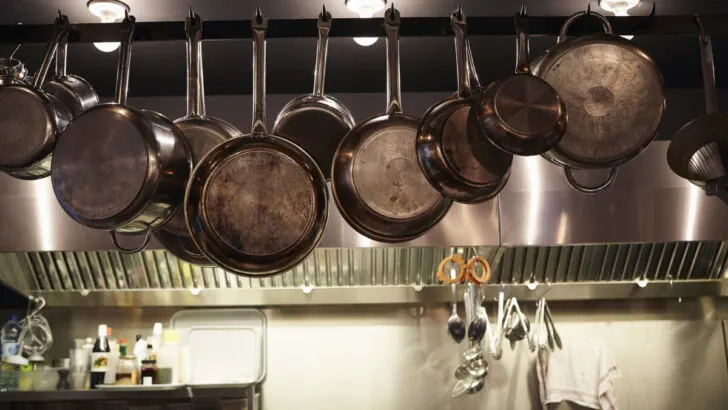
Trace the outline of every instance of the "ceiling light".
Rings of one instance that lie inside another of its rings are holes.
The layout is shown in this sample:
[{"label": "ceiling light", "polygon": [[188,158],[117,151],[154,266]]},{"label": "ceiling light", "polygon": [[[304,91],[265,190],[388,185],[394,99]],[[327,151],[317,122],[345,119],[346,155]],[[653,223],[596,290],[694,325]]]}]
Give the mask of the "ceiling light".
[{"label": "ceiling light", "polygon": [[[360,18],[372,18],[374,14],[384,9],[386,5],[386,0],[346,0],[345,3],[348,9],[358,14]],[[375,43],[378,39],[378,37],[355,37],[353,41],[362,46],[369,46]]]},{"label": "ceiling light", "polygon": [[[629,16],[628,10],[638,5],[640,0],[599,0],[598,5],[605,11],[613,13],[616,16],[624,17]],[[630,40],[635,36],[631,35],[623,35],[622,37],[628,40]]]},{"label": "ceiling light", "polygon": [[[89,12],[99,18],[102,23],[112,23],[121,21],[130,10],[129,6],[123,2],[118,0],[88,0],[87,7]],[[96,42],[94,44],[97,49],[104,52],[112,52],[118,48],[120,44],[119,42]]]}]

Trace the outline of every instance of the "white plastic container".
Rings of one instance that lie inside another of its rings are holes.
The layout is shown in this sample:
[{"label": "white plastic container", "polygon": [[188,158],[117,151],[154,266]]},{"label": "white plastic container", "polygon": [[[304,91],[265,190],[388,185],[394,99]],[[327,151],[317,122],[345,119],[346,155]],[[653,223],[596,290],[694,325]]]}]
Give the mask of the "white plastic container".
[{"label": "white plastic container", "polygon": [[157,366],[159,370],[159,374],[160,384],[177,384],[182,383],[181,376],[181,358],[179,342],[179,333],[175,330],[167,329],[163,331],[163,341],[157,352]]}]

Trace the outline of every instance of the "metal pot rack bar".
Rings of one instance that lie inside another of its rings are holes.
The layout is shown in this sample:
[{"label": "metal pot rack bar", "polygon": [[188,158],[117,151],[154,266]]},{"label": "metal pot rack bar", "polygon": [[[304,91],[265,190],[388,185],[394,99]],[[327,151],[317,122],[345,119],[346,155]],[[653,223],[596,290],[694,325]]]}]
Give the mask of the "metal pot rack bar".
[{"label": "metal pot rack bar", "polygon": [[[615,34],[654,35],[698,35],[699,31],[694,21],[694,16],[658,16],[653,13],[647,16],[607,17],[613,26]],[[400,33],[400,37],[448,37],[453,35],[449,17],[404,17]],[[167,22],[137,22],[134,41],[185,41],[184,21],[171,21]],[[266,38],[316,38],[318,34],[316,19],[270,19]],[[374,37],[383,35],[383,19],[336,18],[330,33],[330,37]],[[45,43],[55,27],[51,24],[41,25],[21,25],[0,25],[0,43]],[[69,41],[83,43],[113,41],[120,41],[122,24],[72,24]],[[228,20],[224,21],[204,21],[203,40],[230,40],[251,38],[250,20]],[[507,16],[468,17],[468,34],[474,36],[515,36],[513,17]],[[531,16],[529,20],[530,34],[534,36],[554,36],[558,34],[565,17],[551,16]],[[700,16],[706,31],[712,35],[728,35],[728,14]],[[570,34],[578,35],[601,30],[595,22],[588,18],[573,25]]]}]

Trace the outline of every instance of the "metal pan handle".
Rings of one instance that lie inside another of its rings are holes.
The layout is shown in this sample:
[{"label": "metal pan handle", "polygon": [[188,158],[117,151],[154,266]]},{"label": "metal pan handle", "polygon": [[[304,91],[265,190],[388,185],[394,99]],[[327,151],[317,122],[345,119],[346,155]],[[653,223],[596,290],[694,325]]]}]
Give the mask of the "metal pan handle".
[{"label": "metal pan handle", "polygon": [[402,114],[400,79],[399,48],[398,39],[400,23],[401,23],[399,10],[395,9],[393,3],[392,7],[386,10],[385,15],[385,29],[387,37],[386,50],[387,48],[387,98],[388,102],[387,111],[387,115]]},{"label": "metal pan handle", "polygon": [[529,31],[527,13],[525,5],[523,5],[520,12],[514,16],[514,23],[517,37],[516,42],[516,74],[530,73],[529,60]]},{"label": "metal pan handle", "polygon": [[132,44],[135,28],[135,18],[127,13],[123,22],[125,32],[121,44],[117,69],[117,76],[115,94],[115,103],[125,106],[127,99],[131,58],[132,48]]},{"label": "metal pan handle", "polygon": [[467,35],[466,16],[460,7],[452,12],[450,19],[452,28],[455,35],[454,43],[455,47],[458,87],[457,95],[461,98],[468,98],[471,94],[470,78],[467,47]]},{"label": "metal pan handle", "polygon": [[571,16],[566,20],[561,29],[557,40],[557,44],[562,43],[566,38],[568,30],[572,23],[579,19],[583,17],[592,17],[597,18],[600,22],[605,33],[612,34],[613,30],[610,22],[603,15],[589,10],[576,13]]},{"label": "metal pan handle", "polygon": [[[55,56],[55,77],[63,77],[67,75],[67,59],[68,37],[68,30],[61,38],[59,42],[57,48]],[[55,23],[62,27],[70,23],[66,15],[60,14],[56,19]]]},{"label": "metal pan handle", "polygon": [[204,102],[204,83],[202,71],[202,49],[201,45],[202,23],[200,16],[194,13],[190,6],[188,17],[185,20],[185,29],[187,40],[187,45],[186,49],[187,55],[187,115],[191,117],[194,116],[204,116],[206,113]]},{"label": "metal pan handle", "polygon": [[251,134],[261,136],[267,135],[265,98],[266,94],[266,69],[265,34],[268,24],[268,20],[262,13],[259,6],[251,21],[252,34],[253,38],[253,118]]},{"label": "metal pan handle", "polygon": [[701,63],[707,114],[713,114],[718,113],[718,100],[716,90],[716,82],[713,51],[712,38],[705,31],[700,16],[697,12],[694,16],[694,20],[700,31],[699,40],[701,59]]},{"label": "metal pan handle", "polygon": [[148,225],[142,242],[137,247],[131,248],[126,248],[120,245],[118,241],[117,235],[115,231],[110,231],[110,233],[114,247],[123,253],[128,254],[133,254],[138,252],[144,249],[147,245],[151,237],[152,229],[151,225],[152,224]]},{"label": "metal pan handle", "polygon": [[481,85],[477,74],[470,44],[469,39],[466,38],[465,42],[466,46],[467,60],[467,66],[469,77],[470,84],[471,88],[479,88]]},{"label": "metal pan handle", "polygon": [[313,94],[317,96],[323,96],[324,88],[328,43],[330,30],[332,23],[332,16],[326,9],[324,5],[322,11],[318,17],[318,37],[316,57],[314,76],[314,81]]},{"label": "metal pan handle", "polygon": [[36,88],[40,88],[45,82],[52,63],[57,52],[58,46],[64,36],[67,36],[68,32],[68,24],[67,26],[68,18],[59,13],[56,23],[59,23],[57,28],[52,35],[47,45],[42,61],[41,65],[34,79],[33,86]]},{"label": "metal pan handle", "polygon": [[580,183],[574,178],[572,168],[568,167],[564,167],[564,172],[567,183],[571,186],[576,190],[583,193],[591,194],[600,192],[612,185],[616,179],[618,172],[618,167],[614,167],[610,169],[609,174],[606,181],[600,184],[592,186],[586,186]]}]

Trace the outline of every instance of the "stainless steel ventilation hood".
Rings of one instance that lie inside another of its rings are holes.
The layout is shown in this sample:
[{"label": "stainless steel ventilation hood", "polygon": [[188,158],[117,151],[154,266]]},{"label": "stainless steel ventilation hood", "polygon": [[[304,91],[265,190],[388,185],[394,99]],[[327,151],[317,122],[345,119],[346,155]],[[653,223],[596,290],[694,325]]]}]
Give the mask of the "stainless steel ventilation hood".
[{"label": "stainless steel ventilation hood", "polygon": [[[728,294],[725,284],[728,231],[728,207],[672,173],[665,162],[667,142],[655,142],[637,158],[621,168],[616,183],[601,194],[587,195],[574,191],[565,183],[561,169],[538,157],[515,158],[511,179],[497,199],[476,206],[456,205],[441,223],[421,238],[404,244],[383,244],[366,239],[347,226],[334,206],[321,246],[305,263],[286,273],[272,278],[256,279],[240,278],[217,268],[203,268],[180,262],[153,241],[148,250],[135,255],[123,255],[113,250],[108,233],[80,227],[58,207],[48,180],[26,182],[0,175],[0,268],[0,280],[24,294],[41,294],[54,306],[215,305],[275,305],[297,303],[397,303],[447,300],[449,290],[437,284],[432,270],[441,258],[454,252],[485,255],[496,269],[488,293],[504,288],[524,298],[534,298],[546,292],[553,299],[700,296],[723,296]],[[604,173],[590,172],[584,176],[585,182],[602,177]],[[636,286],[635,280],[648,279],[647,287]]]}]

